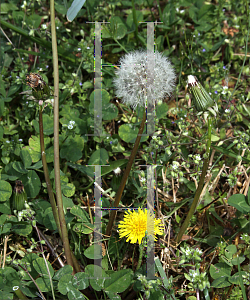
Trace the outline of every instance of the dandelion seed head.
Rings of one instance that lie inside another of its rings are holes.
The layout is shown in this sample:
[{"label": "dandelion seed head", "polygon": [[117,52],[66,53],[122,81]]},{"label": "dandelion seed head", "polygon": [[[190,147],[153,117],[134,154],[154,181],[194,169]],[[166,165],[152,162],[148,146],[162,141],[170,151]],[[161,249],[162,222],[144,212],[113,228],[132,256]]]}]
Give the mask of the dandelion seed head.
[{"label": "dandelion seed head", "polygon": [[114,84],[117,97],[122,98],[124,104],[134,107],[141,106],[145,106],[149,97],[155,104],[155,101],[163,99],[167,95],[171,95],[172,92],[175,85],[175,73],[173,68],[167,57],[158,52],[148,54],[146,50],[137,50],[129,53],[120,59],[120,68],[116,72],[116,77],[114,80]]}]

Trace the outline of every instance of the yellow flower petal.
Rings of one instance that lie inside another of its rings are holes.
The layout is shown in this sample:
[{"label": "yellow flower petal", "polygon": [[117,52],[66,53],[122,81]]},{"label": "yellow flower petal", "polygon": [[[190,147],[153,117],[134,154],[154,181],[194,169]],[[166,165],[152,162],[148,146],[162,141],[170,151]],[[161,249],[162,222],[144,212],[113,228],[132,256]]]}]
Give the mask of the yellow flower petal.
[{"label": "yellow flower petal", "polygon": [[[157,219],[151,214],[149,218],[149,224],[147,224],[148,220],[147,210],[143,210],[139,208],[138,210],[134,210],[132,211],[130,210],[125,213],[124,220],[120,222],[118,226],[119,230],[119,235],[122,239],[122,237],[127,237],[126,242],[129,242],[133,244],[137,242],[137,240],[140,245],[142,241],[142,240],[145,236],[147,230],[149,234],[154,235],[159,234],[157,235],[162,235],[163,233],[163,225],[161,224],[161,220]],[[154,240],[157,240],[156,236],[155,236]]]}]

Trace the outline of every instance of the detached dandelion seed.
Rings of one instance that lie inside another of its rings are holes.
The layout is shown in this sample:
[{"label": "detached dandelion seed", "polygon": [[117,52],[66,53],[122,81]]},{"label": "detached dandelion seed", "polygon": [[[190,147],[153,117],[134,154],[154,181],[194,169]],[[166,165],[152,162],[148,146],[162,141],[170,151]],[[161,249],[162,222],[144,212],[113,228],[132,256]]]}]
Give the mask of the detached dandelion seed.
[{"label": "detached dandelion seed", "polygon": [[[145,236],[147,230],[149,234],[154,235],[159,234],[157,235],[162,235],[163,233],[163,226],[160,219],[156,219],[151,213],[150,218],[150,224],[147,224],[147,210],[143,210],[139,208],[139,210],[128,211],[125,213],[124,220],[119,222],[121,223],[118,225],[119,231],[119,235],[122,239],[122,237],[127,237],[126,242],[130,242],[130,243],[134,244],[138,241],[139,244],[141,244],[142,240]],[[156,236],[155,235],[155,240],[157,240]]]},{"label": "detached dandelion seed", "polygon": [[157,100],[161,100],[167,95],[171,95],[175,85],[175,72],[173,67],[167,58],[158,52],[152,53],[154,59],[153,76],[149,74],[151,70],[147,70],[147,50],[137,51],[131,52],[125,55],[120,61],[120,68],[116,72],[116,77],[114,80],[114,84],[117,97],[122,98],[124,103],[135,108],[138,106],[145,106],[147,102],[147,95],[150,94],[154,102]]}]

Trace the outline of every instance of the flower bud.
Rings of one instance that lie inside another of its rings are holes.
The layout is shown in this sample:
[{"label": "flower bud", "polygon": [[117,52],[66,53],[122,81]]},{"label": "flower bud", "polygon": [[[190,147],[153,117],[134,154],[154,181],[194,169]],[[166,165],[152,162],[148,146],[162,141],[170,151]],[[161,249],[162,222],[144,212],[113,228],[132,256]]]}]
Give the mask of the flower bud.
[{"label": "flower bud", "polygon": [[199,112],[201,111],[205,111],[210,107],[214,106],[214,104],[215,104],[213,100],[203,87],[199,82],[195,76],[189,75],[188,78],[188,86],[192,93],[194,97],[194,105]]},{"label": "flower bud", "polygon": [[24,187],[21,180],[16,180],[14,190],[13,201],[12,206],[13,210],[21,211],[22,210],[25,208],[25,201],[27,201],[27,195],[24,189]]}]

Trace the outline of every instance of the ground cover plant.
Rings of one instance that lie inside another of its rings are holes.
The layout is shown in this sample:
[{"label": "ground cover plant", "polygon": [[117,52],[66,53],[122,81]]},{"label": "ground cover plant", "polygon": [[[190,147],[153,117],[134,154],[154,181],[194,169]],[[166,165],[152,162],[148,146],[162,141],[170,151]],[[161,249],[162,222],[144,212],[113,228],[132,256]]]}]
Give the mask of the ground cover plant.
[{"label": "ground cover plant", "polygon": [[164,1],[144,0],[122,1],[56,1],[13,1],[1,3],[0,70],[0,214],[1,253],[0,299],[234,299],[250,299],[250,258],[249,123],[250,112],[249,105],[249,4],[245,1]]}]

